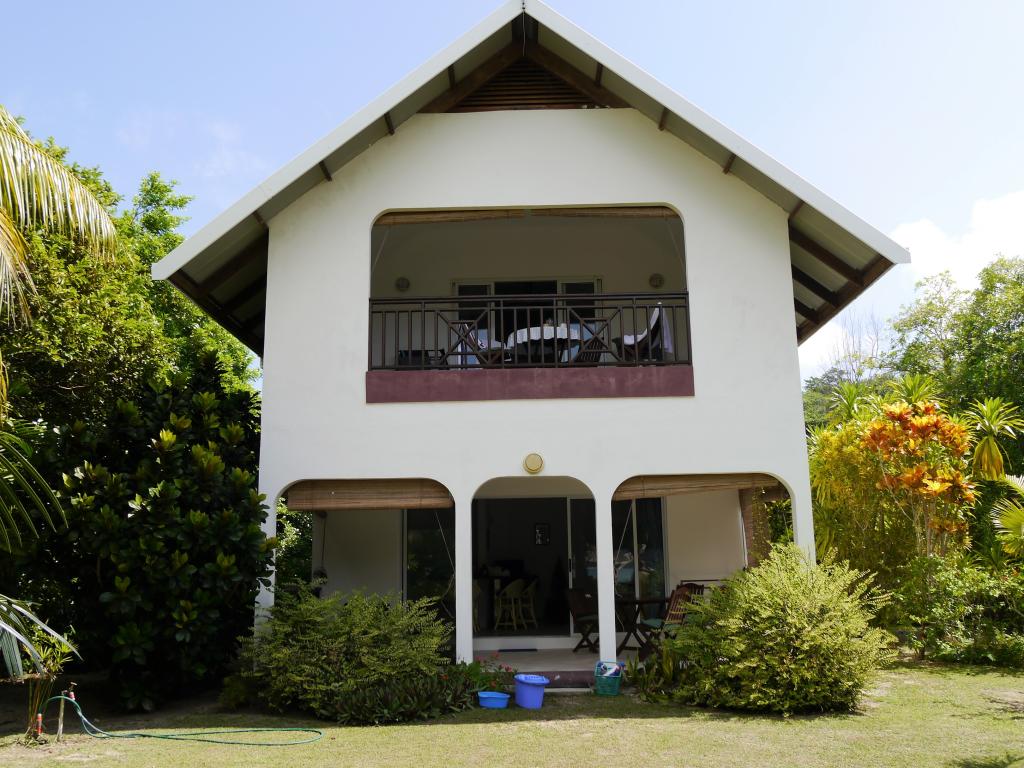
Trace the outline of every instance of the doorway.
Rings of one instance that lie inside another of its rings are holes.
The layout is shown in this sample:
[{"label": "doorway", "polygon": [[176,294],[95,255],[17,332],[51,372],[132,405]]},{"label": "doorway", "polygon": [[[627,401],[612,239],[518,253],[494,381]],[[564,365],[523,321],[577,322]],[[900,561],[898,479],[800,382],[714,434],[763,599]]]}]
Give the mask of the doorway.
[{"label": "doorway", "polygon": [[[474,499],[472,510],[473,619],[475,637],[567,638],[573,633],[568,604],[568,588],[577,586],[597,593],[597,558],[595,506],[591,498],[550,496]],[[667,571],[661,499],[640,499],[612,503],[614,583],[616,599],[664,597]],[[404,546],[405,598],[435,597],[443,617],[454,621],[454,509],[406,510]],[[513,618],[499,606],[507,589],[517,583],[518,609]]]}]

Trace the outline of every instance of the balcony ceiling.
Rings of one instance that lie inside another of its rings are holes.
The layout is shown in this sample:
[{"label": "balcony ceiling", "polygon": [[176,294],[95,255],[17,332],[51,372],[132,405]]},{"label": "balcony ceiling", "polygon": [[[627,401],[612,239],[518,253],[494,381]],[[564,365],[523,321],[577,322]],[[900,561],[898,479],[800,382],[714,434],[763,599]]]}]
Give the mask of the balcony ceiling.
[{"label": "balcony ceiling", "polygon": [[[279,171],[152,267],[154,278],[168,279],[258,355],[263,351],[267,251],[267,221],[319,183],[329,183],[335,173],[372,143],[399,130],[403,122],[421,111],[464,111],[468,109],[633,107],[651,119],[662,130],[672,133],[780,206],[788,214],[794,298],[794,321],[798,342],[806,339],[896,263],[910,261],[903,248],[622,57],[537,0],[515,1],[508,3]],[[499,75],[519,88],[523,78],[535,77],[538,66],[554,76],[530,106],[501,104],[505,92],[492,81]]]}]

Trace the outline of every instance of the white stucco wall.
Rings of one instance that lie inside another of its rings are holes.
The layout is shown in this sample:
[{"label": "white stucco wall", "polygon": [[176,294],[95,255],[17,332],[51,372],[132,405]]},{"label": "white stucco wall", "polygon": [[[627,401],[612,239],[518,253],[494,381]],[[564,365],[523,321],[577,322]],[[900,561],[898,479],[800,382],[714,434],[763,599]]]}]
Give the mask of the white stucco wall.
[{"label": "white stucco wall", "polygon": [[744,550],[738,493],[734,490],[682,494],[668,497],[664,501],[664,529],[667,569],[666,585],[670,589],[681,581],[718,581],[728,576],[744,566]]},{"label": "white stucco wall", "polygon": [[326,595],[336,591],[347,592],[359,589],[369,593],[401,592],[403,577],[402,546],[402,512],[398,510],[347,510],[328,512],[325,519],[316,518],[313,528],[313,570],[324,569],[327,575],[322,591]]},{"label": "white stucco wall", "polygon": [[[260,485],[271,500],[293,481],[310,478],[428,477],[446,484],[456,501],[457,562],[469,556],[469,504],[475,490],[490,477],[523,475],[522,458],[531,451],[544,456],[546,473],[579,478],[595,496],[600,531],[615,486],[632,475],[763,471],[781,478],[793,496],[797,541],[810,550],[813,545],[786,212],[633,110],[542,110],[417,115],[270,221]],[[695,396],[675,398],[523,400],[458,403],[365,404],[371,225],[382,212],[395,209],[666,204],[679,212],[684,222]]]}]

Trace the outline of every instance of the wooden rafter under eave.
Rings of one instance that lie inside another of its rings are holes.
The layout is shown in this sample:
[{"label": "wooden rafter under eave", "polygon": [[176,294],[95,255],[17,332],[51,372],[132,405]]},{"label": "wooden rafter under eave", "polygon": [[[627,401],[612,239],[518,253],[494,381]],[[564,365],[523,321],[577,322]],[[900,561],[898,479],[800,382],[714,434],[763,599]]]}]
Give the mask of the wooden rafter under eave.
[{"label": "wooden rafter under eave", "polygon": [[877,280],[894,265],[881,255],[877,255],[868,266],[858,272],[861,281],[857,284],[849,283],[837,293],[838,303],[832,306],[825,304],[813,311],[816,315],[813,319],[804,314],[805,320],[797,326],[797,337],[798,343],[802,342],[849,304],[854,299],[861,294],[863,290]]},{"label": "wooden rafter under eave", "polygon": [[259,356],[263,354],[263,340],[253,332],[252,328],[246,326],[224,311],[223,307],[198,283],[181,270],[171,274],[168,280],[197,304],[234,336]]},{"label": "wooden rafter under eave", "polygon": [[269,236],[265,233],[237,256],[227,262],[202,281],[201,288],[207,293],[211,293],[254,261],[260,259],[266,260]]}]

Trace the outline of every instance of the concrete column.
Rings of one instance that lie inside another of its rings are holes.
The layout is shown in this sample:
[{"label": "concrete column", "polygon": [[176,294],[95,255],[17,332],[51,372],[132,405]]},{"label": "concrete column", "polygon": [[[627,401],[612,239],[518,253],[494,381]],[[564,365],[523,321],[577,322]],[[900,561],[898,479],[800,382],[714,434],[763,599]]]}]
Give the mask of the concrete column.
[{"label": "concrete column", "polygon": [[616,633],[615,598],[614,549],[612,523],[611,492],[599,493],[594,491],[597,557],[597,581],[599,645],[600,660],[612,661],[617,659],[616,648],[617,644]]},{"label": "concrete column", "polygon": [[455,647],[457,660],[468,662],[473,661],[473,644],[472,535],[472,492],[457,494],[453,492],[455,503],[455,616]]},{"label": "concrete column", "polygon": [[816,553],[810,485],[808,479],[804,478],[801,482],[789,483],[789,490],[792,502],[792,511],[794,542],[805,552],[812,562],[816,560]]}]

